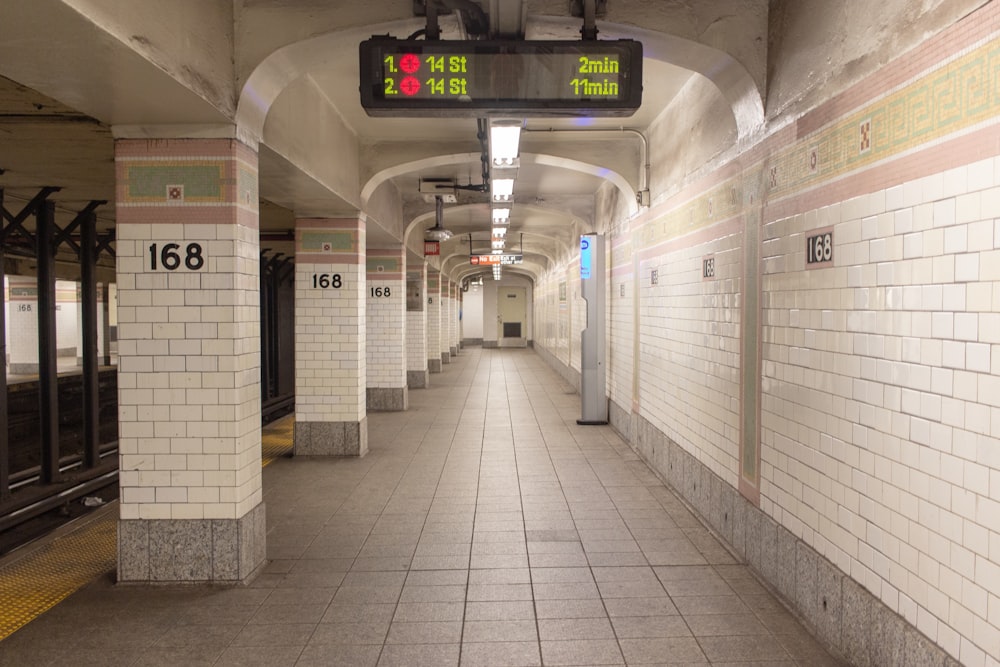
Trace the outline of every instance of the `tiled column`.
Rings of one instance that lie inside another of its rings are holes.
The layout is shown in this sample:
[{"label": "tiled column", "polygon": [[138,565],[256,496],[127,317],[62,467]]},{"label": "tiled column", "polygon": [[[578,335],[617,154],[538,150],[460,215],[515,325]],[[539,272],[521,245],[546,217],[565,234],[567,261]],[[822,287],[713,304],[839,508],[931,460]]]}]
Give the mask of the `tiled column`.
[{"label": "tiled column", "polygon": [[253,149],[232,139],[172,139],[168,140],[118,140],[115,144],[116,164],[119,385],[120,519],[118,529],[118,580],[125,582],[176,581],[238,582],[247,579],[265,560],[265,529],[261,485],[261,427],[259,376],[259,246],[257,156]]},{"label": "tiled column", "polygon": [[450,323],[451,301],[450,281],[442,274],[440,284],[440,332],[439,347],[442,364],[450,364],[451,360],[451,336]]},{"label": "tiled column", "polygon": [[458,356],[459,347],[459,324],[458,320],[460,288],[459,283],[451,282],[450,285],[451,306],[449,315],[450,323],[449,328],[451,333],[450,340],[450,352],[452,357]]},{"label": "tiled column", "polygon": [[460,351],[464,346],[463,344],[464,336],[464,300],[465,292],[459,290],[457,303],[458,313],[457,346]]},{"label": "tiled column", "polygon": [[11,275],[7,277],[9,289],[8,304],[8,320],[9,334],[7,341],[10,374],[35,374],[39,373],[38,348],[38,297],[37,282],[35,278]]},{"label": "tiled column", "polygon": [[412,388],[425,388],[428,384],[429,378],[427,344],[427,334],[426,279],[427,271],[425,262],[416,260],[417,266],[407,265],[406,274],[407,289],[406,308],[407,367],[407,387]]},{"label": "tiled column", "polygon": [[404,259],[404,249],[400,247],[388,249],[368,249],[366,258],[367,274],[366,308],[367,372],[367,409],[373,411],[393,411],[406,410],[408,406],[406,344],[406,289]]},{"label": "tiled column", "polygon": [[296,221],[295,336],[295,380],[296,396],[294,450],[295,455],[363,456],[367,451],[366,388],[366,326],[365,223],[363,218],[342,219],[301,219]]},{"label": "tiled column", "polygon": [[98,338],[98,364],[105,366],[111,364],[111,343],[109,313],[109,285],[99,283],[97,288],[98,328],[97,336]]},{"label": "tiled column", "polygon": [[428,265],[427,272],[427,338],[428,368],[431,373],[438,373],[442,371],[442,361],[440,353],[441,341],[441,310],[440,287],[441,276],[439,271]]}]

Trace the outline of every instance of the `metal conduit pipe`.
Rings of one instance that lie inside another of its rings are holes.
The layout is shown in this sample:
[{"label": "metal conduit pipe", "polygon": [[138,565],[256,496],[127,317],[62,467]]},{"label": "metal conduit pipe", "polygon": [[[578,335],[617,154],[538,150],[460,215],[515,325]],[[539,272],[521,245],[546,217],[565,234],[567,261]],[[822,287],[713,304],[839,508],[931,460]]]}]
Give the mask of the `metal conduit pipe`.
[{"label": "metal conduit pipe", "polygon": [[[561,128],[555,128],[537,129],[523,128],[522,133],[610,133],[630,133],[639,137],[641,144],[640,160],[642,164],[638,193],[641,198],[643,192],[648,191],[650,175],[650,164],[648,140],[641,130],[632,128],[620,127],[616,129]],[[640,200],[640,205],[649,205],[648,199],[644,202]]]}]

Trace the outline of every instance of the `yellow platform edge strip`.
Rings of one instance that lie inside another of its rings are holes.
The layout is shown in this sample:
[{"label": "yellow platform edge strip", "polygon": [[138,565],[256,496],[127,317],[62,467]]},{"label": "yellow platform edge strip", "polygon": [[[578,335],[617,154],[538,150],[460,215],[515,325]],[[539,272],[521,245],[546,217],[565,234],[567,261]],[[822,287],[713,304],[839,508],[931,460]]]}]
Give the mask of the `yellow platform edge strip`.
[{"label": "yellow platform edge strip", "polygon": [[[117,562],[117,503],[86,517],[83,523],[72,528],[70,532],[56,537],[5,565],[0,565],[0,642],[96,578],[115,569]],[[289,415],[262,428],[262,468],[278,458],[288,455],[292,450],[294,415]]]}]

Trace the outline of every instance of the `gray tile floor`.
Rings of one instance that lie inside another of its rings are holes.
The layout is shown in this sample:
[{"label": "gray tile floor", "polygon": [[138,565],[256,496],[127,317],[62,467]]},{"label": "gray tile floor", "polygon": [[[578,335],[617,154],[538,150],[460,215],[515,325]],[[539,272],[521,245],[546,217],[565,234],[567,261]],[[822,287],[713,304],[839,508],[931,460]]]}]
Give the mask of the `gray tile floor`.
[{"label": "gray tile floor", "polygon": [[609,427],[578,427],[579,397],[531,351],[469,349],[431,378],[431,388],[410,392],[410,411],[369,415],[370,454],[362,459],[282,459],[264,469],[269,564],[250,587],[232,589],[205,587],[115,587],[109,579],[96,582],[0,644],[0,665],[377,665],[381,666],[578,665],[839,665],[648,469]]}]

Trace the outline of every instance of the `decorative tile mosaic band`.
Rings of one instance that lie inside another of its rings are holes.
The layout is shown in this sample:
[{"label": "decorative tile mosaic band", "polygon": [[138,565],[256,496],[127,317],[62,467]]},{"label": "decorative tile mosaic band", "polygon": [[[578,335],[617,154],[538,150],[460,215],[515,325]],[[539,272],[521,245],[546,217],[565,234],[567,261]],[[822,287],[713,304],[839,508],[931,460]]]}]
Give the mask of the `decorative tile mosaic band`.
[{"label": "decorative tile mosaic band", "polygon": [[[236,223],[256,227],[259,204],[256,154],[247,147],[233,140],[120,140],[115,142],[116,166],[116,205],[121,211],[120,222],[206,224]],[[232,215],[232,208],[248,213]]]},{"label": "decorative tile mosaic band", "polygon": [[233,185],[233,179],[226,178],[227,161],[221,160],[213,163],[188,163],[181,161],[148,165],[125,165],[125,203],[226,203],[226,189]]},{"label": "decorative tile mosaic band", "polygon": [[366,256],[366,268],[369,280],[402,280],[404,275],[404,258],[402,249],[368,249]]},{"label": "decorative tile mosaic band", "polygon": [[365,240],[364,222],[356,219],[317,219],[315,220],[296,220],[296,262],[319,264],[361,264],[365,255],[364,238]]},{"label": "decorative tile mosaic band", "polygon": [[[876,73],[857,86],[859,90],[870,91],[867,99],[859,99],[857,92],[832,99],[786,129],[775,133],[747,155],[753,161],[729,165],[684,192],[703,191],[685,201],[683,194],[647,212],[636,222],[643,223],[638,242],[642,249],[693,232],[765,204],[772,207],[782,199],[817,189],[837,188],[843,179],[888,161],[908,157],[916,150],[926,150],[946,141],[961,141],[962,137],[1000,123],[1000,39],[996,31],[996,21],[984,21],[993,31],[943,64],[938,61],[934,66],[902,82],[899,74]],[[850,191],[837,190],[838,201],[866,193],[865,179],[850,179]],[[900,182],[941,170],[942,166],[931,159],[922,162],[926,174],[900,173]],[[918,59],[923,46],[899,60],[911,62]],[[960,32],[966,28],[963,21],[941,36],[947,42],[949,32]],[[877,183],[867,189],[881,189],[893,184]],[[997,14],[997,10],[987,8],[980,13]],[[994,144],[990,150],[992,156],[998,153]],[[782,208],[782,216],[792,213]]]},{"label": "decorative tile mosaic band", "polygon": [[10,284],[7,296],[8,301],[37,301],[38,297],[38,290],[37,285],[29,286]]}]

